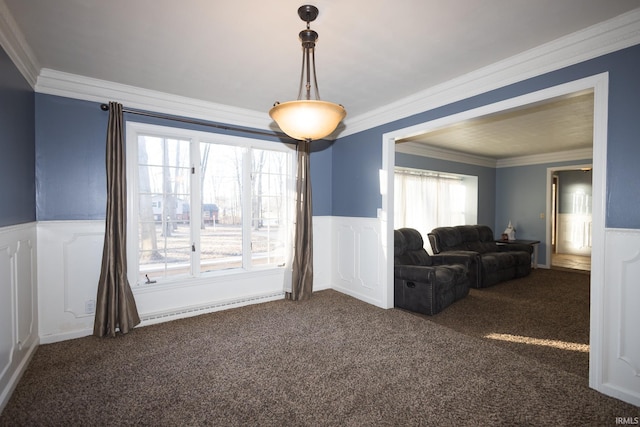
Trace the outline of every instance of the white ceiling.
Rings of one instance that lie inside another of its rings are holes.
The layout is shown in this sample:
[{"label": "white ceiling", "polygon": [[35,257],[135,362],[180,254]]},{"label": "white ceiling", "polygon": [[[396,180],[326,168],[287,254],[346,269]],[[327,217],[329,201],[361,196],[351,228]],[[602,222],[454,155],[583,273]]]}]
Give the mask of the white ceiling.
[{"label": "white ceiling", "polygon": [[588,149],[593,146],[593,130],[594,102],[593,91],[588,91],[545,101],[523,107],[460,122],[453,125],[397,141],[397,143],[418,143],[442,149],[501,160],[510,158],[547,153]]},{"label": "white ceiling", "polygon": [[[221,0],[1,0],[13,18],[40,67],[255,111],[267,113],[273,102],[291,100],[297,96],[301,62],[301,49],[297,34],[306,24],[297,17],[297,10],[303,1]],[[378,0],[316,0],[310,3],[320,8],[319,17],[310,27],[319,33],[316,55],[319,89],[323,99],[344,105],[351,119],[442,83],[640,7],[640,0],[451,0]],[[546,120],[558,114],[533,113],[524,118],[515,113],[513,119],[527,122],[530,128],[555,129],[562,134],[567,124],[575,135],[572,144],[586,144],[584,137],[590,124],[579,124],[587,115],[580,106],[578,119],[565,118],[561,126],[533,121]],[[482,144],[484,155],[500,156],[525,152],[503,143],[490,152],[486,140]],[[494,119],[473,134],[512,128],[512,120]],[[564,114],[574,114],[575,98],[568,105],[555,107]],[[442,133],[432,143],[453,144]],[[455,146],[449,148],[478,151],[477,143],[475,148]],[[522,149],[530,153],[532,144],[524,144]],[[543,139],[553,145],[553,138]]]}]

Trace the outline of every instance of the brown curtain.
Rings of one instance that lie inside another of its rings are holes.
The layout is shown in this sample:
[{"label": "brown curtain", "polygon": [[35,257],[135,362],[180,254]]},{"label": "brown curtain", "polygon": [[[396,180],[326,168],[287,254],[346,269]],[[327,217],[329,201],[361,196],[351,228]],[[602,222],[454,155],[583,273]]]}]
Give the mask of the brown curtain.
[{"label": "brown curtain", "polygon": [[297,143],[297,172],[295,218],[294,249],[292,267],[292,279],[291,292],[286,294],[287,299],[294,300],[305,300],[311,297],[313,285],[313,253],[312,222],[312,196],[310,170],[310,140]]},{"label": "brown curtain", "polygon": [[134,297],[127,279],[126,234],[126,176],[123,131],[124,124],[122,104],[109,102],[109,117],[106,142],[107,206],[105,236],[101,272],[99,279],[93,335],[100,337],[109,336],[114,337],[117,331],[125,335],[140,322]]}]

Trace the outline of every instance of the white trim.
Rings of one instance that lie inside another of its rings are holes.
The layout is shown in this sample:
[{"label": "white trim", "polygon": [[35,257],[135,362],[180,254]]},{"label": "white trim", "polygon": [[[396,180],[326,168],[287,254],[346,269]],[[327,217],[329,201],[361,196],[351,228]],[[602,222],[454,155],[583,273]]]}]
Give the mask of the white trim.
[{"label": "white trim", "polygon": [[40,336],[40,344],[48,344],[70,340],[74,339],[81,338],[93,335],[93,328],[89,329],[85,328],[85,329],[78,330],[70,332],[63,332]]},{"label": "white trim", "polygon": [[40,67],[37,60],[9,10],[4,0],[0,0],[0,44],[22,75],[32,88],[35,86]]},{"label": "white trim", "polygon": [[29,346],[25,355],[20,360],[9,380],[6,387],[0,391],[0,413],[4,410],[17,386],[28,367],[40,344],[44,344],[36,337],[32,345]]},{"label": "white trim", "polygon": [[593,154],[593,148],[587,148],[568,151],[531,155],[498,160],[496,166],[497,168],[521,166],[559,162],[591,159]]},{"label": "white trim", "polygon": [[453,151],[436,147],[431,147],[423,144],[412,142],[407,142],[396,145],[396,152],[419,156],[451,161],[485,167],[496,168],[511,167],[567,161],[572,161],[590,159],[592,155],[592,148],[581,149],[550,153],[545,153],[501,159],[496,159]]},{"label": "white trim", "polygon": [[2,327],[0,333],[0,342],[3,352],[0,362],[0,413],[4,409],[20,379],[26,370],[30,360],[39,345],[38,330],[39,323],[38,310],[38,290],[37,257],[38,251],[36,246],[37,236],[36,222],[27,223],[0,227],[0,295],[2,303]]},{"label": "white trim", "polygon": [[180,319],[206,314],[249,305],[284,299],[285,295],[283,290],[282,292],[274,293],[257,294],[244,297],[240,299],[237,298],[225,300],[215,301],[211,303],[172,308],[168,310],[164,310],[141,315],[141,322],[139,327],[142,327],[165,322]]},{"label": "white trim", "polygon": [[332,288],[340,292],[382,308],[389,308],[393,306],[393,298],[389,302],[385,293],[388,287],[383,279],[382,270],[385,264],[383,261],[386,244],[381,234],[380,221],[374,218],[354,217],[337,217],[332,217],[331,246],[332,280]]},{"label": "white trim", "polygon": [[640,230],[608,228],[606,231],[604,252],[606,257],[604,274],[607,279],[606,291],[601,296],[600,307],[604,308],[602,334],[604,341],[602,348],[602,370],[600,378],[602,382],[602,392],[636,406],[640,406],[640,356],[637,327],[640,322],[640,313],[637,308],[639,298],[638,275],[640,268]]},{"label": "white trim", "polygon": [[27,231],[33,228],[37,225],[37,221],[33,221],[31,222],[30,222],[18,224],[7,226],[0,226],[0,235],[16,232]]},{"label": "white trim", "polygon": [[593,163],[587,164],[580,164],[561,166],[547,168],[546,183],[546,202],[545,213],[546,217],[545,234],[545,242],[547,242],[547,246],[545,256],[545,264],[550,268],[552,264],[551,261],[552,256],[551,239],[552,229],[551,225],[552,211],[552,204],[551,199],[552,195],[551,190],[552,182],[554,173],[560,171],[574,170],[584,168],[593,168]]},{"label": "white trim", "polygon": [[116,101],[124,104],[127,108],[144,110],[216,122],[265,130],[273,130],[269,126],[272,122],[266,111],[260,112],[165,93],[107,81],[77,75],[44,68],[40,71],[35,88],[35,92],[96,102]]},{"label": "white trim", "polygon": [[[460,100],[526,79],[623,49],[640,43],[640,7],[621,15],[503,60],[355,117],[344,119],[345,128],[339,136],[343,137],[409,116],[431,110],[436,107]],[[0,0],[0,42],[16,66],[37,92],[97,102],[116,101],[132,108],[190,117],[265,130],[270,130],[271,121],[266,112],[243,109],[95,79],[48,69],[40,69],[38,62],[17,26],[4,1]]]},{"label": "white trim", "polygon": [[594,106],[592,174],[592,247],[590,311],[590,333],[589,386],[604,393],[602,373],[606,362],[604,344],[604,321],[604,289],[606,280],[605,273],[605,238],[607,195],[607,147],[608,129],[609,79],[608,72],[594,83]]},{"label": "white trim", "polygon": [[640,7],[614,18],[529,50],[415,94],[353,118],[345,120],[345,129],[339,136],[343,137],[416,114],[431,110],[437,107],[465,99],[533,77],[620,50],[640,43]]},{"label": "white trim", "polygon": [[[138,218],[139,199],[138,164],[138,144],[131,141],[137,141],[139,135],[151,135],[163,138],[173,138],[190,141],[191,166],[196,171],[189,174],[192,182],[190,193],[190,203],[192,207],[201,205],[199,182],[200,178],[200,143],[216,143],[237,147],[262,149],[286,154],[288,158],[288,170],[290,174],[295,174],[297,160],[290,144],[273,144],[263,140],[187,129],[156,125],[130,121],[126,123],[125,130],[126,145],[127,203],[127,218]],[[187,285],[197,286],[214,281],[236,277],[257,279],[272,274],[281,274],[281,268],[272,266],[263,269],[255,266],[247,270],[247,266],[251,265],[251,251],[247,249],[251,246],[251,233],[242,233],[242,268],[200,274],[196,268],[200,252],[196,251],[197,256],[190,259],[191,275],[171,278],[166,282],[153,285],[152,289],[184,289]],[[129,221],[127,225],[127,247],[128,279],[135,294],[145,292],[138,290],[146,287],[140,276],[138,255],[139,249],[137,221]],[[250,157],[245,153],[242,157],[243,182],[250,182],[251,178]],[[190,231],[196,246],[200,247],[198,234],[195,230],[200,222],[197,214],[192,218]],[[251,211],[251,193],[244,191],[241,196],[244,212]],[[242,229],[246,231],[250,226],[250,215],[243,215]],[[199,184],[193,186],[193,180]],[[198,163],[193,163],[194,158]]]},{"label": "white trim", "polygon": [[396,145],[395,151],[401,153],[450,161],[493,168],[497,167],[497,163],[496,159],[449,150],[436,147],[433,147],[414,142],[404,142]]},{"label": "white trim", "polygon": [[[594,167],[593,182],[593,242],[591,276],[590,342],[591,346],[589,382],[590,387],[602,392],[606,392],[602,379],[602,371],[605,361],[603,357],[603,290],[605,281],[604,272],[604,253],[606,198],[606,160],[608,113],[608,73],[599,74],[502,101],[416,125],[382,134],[382,166],[381,175],[386,182],[381,184],[381,188],[387,187],[387,192],[382,192],[382,211],[380,217],[387,217],[386,230],[381,228],[381,233],[389,242],[393,242],[393,169],[395,162],[395,141],[421,132],[430,131],[465,120],[576,92],[592,88],[594,92],[594,137],[592,162]],[[386,295],[391,297],[389,307],[393,306],[393,259],[390,248],[386,253],[386,261],[382,267],[387,285]]]}]

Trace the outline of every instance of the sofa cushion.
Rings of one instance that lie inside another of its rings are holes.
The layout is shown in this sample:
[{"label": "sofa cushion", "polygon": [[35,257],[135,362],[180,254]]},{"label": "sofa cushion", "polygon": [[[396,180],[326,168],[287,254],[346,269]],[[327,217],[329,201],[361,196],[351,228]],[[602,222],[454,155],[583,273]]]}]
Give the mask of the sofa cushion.
[{"label": "sofa cushion", "polygon": [[461,232],[458,228],[450,227],[440,227],[438,234],[438,241],[440,248],[433,248],[435,254],[444,250],[467,250],[466,246],[464,243]]},{"label": "sofa cushion", "polygon": [[[424,248],[424,241],[421,235],[417,230],[409,228],[394,230],[394,306],[405,309],[429,315],[436,314],[457,300],[467,295],[469,291],[468,256],[460,255],[453,255],[449,257],[440,256],[434,261]],[[456,262],[452,264],[444,263],[446,257]]]},{"label": "sofa cushion", "polygon": [[411,228],[402,228],[398,230],[394,230],[394,249],[395,247],[395,236],[396,232],[403,236],[405,250],[400,257],[394,256],[394,260],[401,261],[401,264],[405,264],[425,266],[429,266],[433,265],[429,255],[424,248],[424,241],[419,231]]},{"label": "sofa cushion", "polygon": [[406,254],[407,246],[406,240],[403,234],[398,230],[394,230],[394,265],[410,264],[409,259]]},{"label": "sofa cushion", "polygon": [[525,276],[531,272],[531,257],[532,247],[528,245],[519,245],[513,244],[498,245],[495,240],[493,231],[488,225],[464,225],[452,227],[437,227],[429,235],[429,240],[435,254],[455,254],[470,253],[476,256],[469,256],[469,276],[471,280],[471,286],[479,288],[490,286],[502,281]]}]

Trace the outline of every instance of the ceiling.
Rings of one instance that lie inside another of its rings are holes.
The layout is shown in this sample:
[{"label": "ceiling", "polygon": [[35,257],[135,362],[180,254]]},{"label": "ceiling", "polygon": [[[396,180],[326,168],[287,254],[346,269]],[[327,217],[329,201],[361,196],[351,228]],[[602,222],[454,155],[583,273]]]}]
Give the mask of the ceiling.
[{"label": "ceiling", "polygon": [[[306,24],[296,16],[301,0],[238,0],[234,1],[210,0],[0,0],[6,7],[33,54],[37,67],[59,71],[249,110],[267,113],[274,102],[292,100],[297,96],[301,62],[301,50],[298,34]],[[481,68],[640,7],[640,0],[457,0],[446,2],[438,0],[341,0],[314,0],[321,13],[311,26],[319,35],[316,51],[318,82],[322,99],[344,105],[348,113],[346,121]],[[495,157],[519,155],[567,143],[578,146],[590,143],[585,137],[591,131],[587,96],[558,101],[549,107],[554,109],[545,113],[543,108],[511,113],[506,117],[492,117],[471,127],[463,126],[429,135],[428,143]],[[494,137],[496,133],[522,136],[536,129],[548,132],[534,144],[524,138],[520,144],[500,142]],[[460,136],[473,135],[477,142],[460,146]]]},{"label": "ceiling", "polygon": [[592,91],[577,93],[517,108],[464,121],[429,132],[398,140],[397,143],[418,143],[441,149],[500,160],[531,155],[593,148],[593,128],[594,96]]}]

